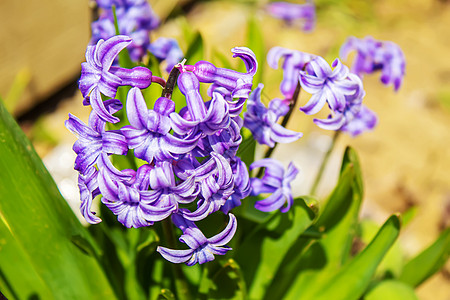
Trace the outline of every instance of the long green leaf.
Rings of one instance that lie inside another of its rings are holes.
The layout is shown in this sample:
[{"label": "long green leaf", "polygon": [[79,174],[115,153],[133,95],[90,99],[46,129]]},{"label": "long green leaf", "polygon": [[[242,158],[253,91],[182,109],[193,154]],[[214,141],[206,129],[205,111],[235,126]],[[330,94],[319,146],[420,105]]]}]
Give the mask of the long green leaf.
[{"label": "long green leaf", "polygon": [[0,291],[9,299],[26,299],[30,298],[34,295],[38,295],[44,299],[52,299],[52,295],[46,283],[42,280],[34,269],[33,266],[26,253],[19,243],[15,240],[8,227],[1,219],[0,222]]},{"label": "long green leaf", "polygon": [[[30,143],[15,121],[8,113],[0,100],[0,158],[0,167],[2,171],[0,178],[0,215],[7,226],[16,243],[20,247],[30,263],[24,262],[24,267],[31,264],[35,272],[48,287],[55,299],[114,299],[115,296],[96,258],[85,251],[86,247],[80,247],[84,243],[98,255],[97,248],[85,229],[79,222],[59,192],[54,182]],[[13,272],[5,271],[9,268],[4,268],[4,277],[10,282],[24,280]],[[2,259],[9,259],[13,262],[14,258],[5,255]],[[43,295],[42,299],[48,298]],[[4,255],[1,251],[0,256]]]},{"label": "long green leaf", "polygon": [[[323,288],[325,283],[333,278],[349,257],[353,239],[356,234],[358,214],[362,198],[360,191],[362,190],[358,158],[352,149],[348,148],[344,155],[341,174],[338,183],[326,203],[314,227],[307,231],[320,233],[324,236],[320,240],[312,241],[305,236],[298,241],[296,246],[292,248],[286,257],[269,289],[265,299],[279,299],[288,294],[287,298],[294,299],[313,299],[313,295]],[[298,250],[304,248],[304,253]]]},{"label": "long green leaf", "polygon": [[265,288],[274,278],[274,275],[277,269],[282,262],[284,256],[290,247],[297,241],[300,236],[311,224],[314,218],[314,214],[301,197],[294,200],[295,204],[288,213],[284,214],[280,213],[277,214],[259,227],[240,246],[236,253],[235,257],[242,269],[246,270],[244,275],[249,289],[249,297],[253,299],[260,299],[264,296]]},{"label": "long green leaf", "polygon": [[384,280],[375,286],[364,296],[364,300],[381,300],[379,299],[388,300],[419,300],[412,287],[402,282],[394,280]]},{"label": "long green leaf", "polygon": [[399,278],[399,280],[413,286],[418,286],[428,278],[441,269],[448,259],[450,255],[450,228],[445,229],[436,241],[426,249],[407,263],[404,268]]},{"label": "long green leaf", "polygon": [[400,221],[397,215],[393,215],[388,219],[368,246],[353,259],[341,269],[339,273],[330,280],[324,284],[322,289],[311,299],[323,300],[328,299],[341,300],[346,300],[359,299],[367,288],[380,262],[398,237],[400,229]]}]

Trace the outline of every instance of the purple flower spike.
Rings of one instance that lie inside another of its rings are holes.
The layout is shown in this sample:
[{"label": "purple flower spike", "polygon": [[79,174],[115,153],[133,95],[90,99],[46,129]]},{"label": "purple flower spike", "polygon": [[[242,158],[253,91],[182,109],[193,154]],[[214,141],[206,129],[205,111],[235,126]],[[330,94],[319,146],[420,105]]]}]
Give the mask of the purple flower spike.
[{"label": "purple flower spike", "polygon": [[167,64],[166,69],[167,73],[171,71],[173,67],[183,59],[184,55],[178,44],[178,43],[175,39],[160,37],[155,42],[151,43],[148,49],[155,57],[162,61],[165,60]]},{"label": "purple flower spike", "polygon": [[368,36],[363,39],[359,39],[355,37],[349,37],[342,46],[340,52],[340,57],[346,59],[349,53],[355,50],[356,54],[352,67],[352,72],[361,77],[365,74],[369,74],[381,69],[382,71],[381,78],[381,82],[386,85],[393,84],[395,92],[400,88],[405,72],[405,58],[403,53],[399,46],[392,42],[388,41],[378,41],[369,36]]},{"label": "purple flower spike", "polygon": [[235,216],[230,213],[229,215],[230,219],[228,224],[224,230],[218,234],[208,239],[204,235],[193,222],[186,220],[180,215],[174,214],[172,218],[173,222],[183,231],[183,235],[180,237],[180,241],[186,244],[191,249],[183,250],[175,250],[160,246],[156,249],[165,259],[173,263],[184,263],[189,266],[192,266],[196,264],[202,264],[214,260],[214,255],[224,255],[232,248],[225,246],[233,237],[237,228],[237,221]]},{"label": "purple flower spike", "polygon": [[[195,64],[193,68],[193,72],[200,82],[209,83],[214,83],[218,87],[224,87],[230,92],[234,98],[248,98],[248,96],[251,91],[253,81],[253,77],[256,73],[258,64],[254,53],[249,48],[243,47],[236,47],[231,50],[234,53],[232,57],[238,57],[242,59],[246,65],[247,73],[241,73],[236,71],[223,68],[217,68],[212,63],[205,61],[200,61]],[[189,68],[191,66],[185,66]]]},{"label": "purple flower spike", "polygon": [[129,126],[124,126],[121,130],[127,140],[129,149],[135,149],[134,153],[136,157],[145,160],[150,163],[155,159],[161,161],[168,159],[173,159],[192,150],[197,145],[197,139],[183,139],[177,138],[170,134],[170,123],[169,114],[175,111],[175,104],[169,99],[162,97],[157,100],[155,104],[154,110],[148,110],[145,101],[141,92],[138,88],[133,88],[128,92],[127,103],[127,115],[131,125]]},{"label": "purple flower spike", "polygon": [[286,98],[292,98],[299,80],[299,71],[304,69],[305,65],[316,56],[302,52],[288,49],[280,47],[274,47],[270,49],[267,55],[267,61],[270,67],[277,70],[278,66],[279,60],[284,57],[283,70],[283,79],[280,85],[280,90]]},{"label": "purple flower spike", "polygon": [[[258,201],[254,204],[256,209],[266,212],[270,212],[279,209],[283,213],[289,210],[293,202],[292,191],[291,192],[290,182],[295,179],[298,172],[297,168],[291,163],[290,163],[286,172],[285,172],[284,168],[280,162],[274,159],[266,158],[255,162],[250,165],[250,169],[265,167],[265,172],[262,179],[256,178],[251,178],[251,186],[252,190],[251,195],[255,196],[264,193],[272,193],[269,197],[263,200]],[[282,208],[285,203],[287,205]]]},{"label": "purple flower spike", "polygon": [[82,62],[82,67],[81,76],[79,82],[79,87],[84,99],[85,104],[90,103],[98,115],[105,121],[113,123],[117,123],[119,119],[111,115],[105,107],[100,93],[110,97],[115,97],[117,88],[122,85],[130,85],[142,88],[148,87],[152,81],[152,74],[150,70],[142,67],[137,67],[130,70],[111,66],[113,62],[121,50],[131,43],[131,38],[123,36],[115,36],[105,41],[101,40],[94,46],[88,46],[86,52],[86,62]]},{"label": "purple flower spike", "polygon": [[285,143],[289,143],[299,139],[302,135],[302,133],[298,133],[285,128],[276,122],[280,116],[284,116],[289,110],[289,106],[280,99],[273,99],[270,103],[268,109],[261,101],[261,92],[264,84],[259,84],[257,88],[252,93],[247,102],[247,111],[244,115],[244,126],[252,132],[254,138],[261,144],[265,144],[273,148],[276,142]]},{"label": "purple flower spike", "polygon": [[[69,119],[65,121],[65,126],[79,138],[74,144],[73,149],[77,155],[74,168],[82,174],[86,174],[96,163],[101,154],[110,154],[125,155],[129,149],[125,138],[120,131],[105,131],[105,122],[99,119],[95,112],[91,112],[89,120],[89,126],[85,125],[81,120],[69,113]],[[104,102],[109,112],[113,113],[121,108],[120,100],[109,100]]]},{"label": "purple flower spike", "polygon": [[304,31],[310,31],[314,28],[315,22],[315,8],[314,4],[309,2],[304,4],[297,4],[285,2],[275,2],[267,5],[266,9],[273,17],[284,20],[287,24],[291,25],[299,21]]},{"label": "purple flower spike", "polygon": [[333,63],[334,70],[332,70],[326,61],[322,57],[317,57],[309,63],[306,68],[306,71],[300,71],[300,84],[303,89],[312,95],[308,103],[304,106],[300,108],[304,113],[311,115],[319,112],[327,102],[332,111],[337,112],[341,112],[344,110],[346,103],[346,96],[354,94],[358,88],[358,84],[348,78],[349,70],[337,58]]},{"label": "purple flower spike", "polygon": [[332,114],[326,119],[314,119],[314,123],[320,127],[327,130],[341,130],[348,133],[353,137],[360,134],[365,131],[373,129],[376,125],[377,121],[376,115],[366,107],[362,105],[362,101],[365,95],[361,79],[357,75],[350,73],[348,78],[358,84],[358,88],[354,95],[346,96],[346,105],[344,111]]}]

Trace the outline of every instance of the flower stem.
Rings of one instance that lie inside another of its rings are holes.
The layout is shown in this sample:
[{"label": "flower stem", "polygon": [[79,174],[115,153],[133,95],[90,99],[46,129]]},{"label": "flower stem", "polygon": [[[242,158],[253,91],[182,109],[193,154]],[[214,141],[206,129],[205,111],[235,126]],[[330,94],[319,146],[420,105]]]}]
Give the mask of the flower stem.
[{"label": "flower stem", "polygon": [[310,195],[315,195],[322,176],[331,154],[333,150],[337,140],[341,132],[340,130],[336,130],[334,134],[330,145],[327,151],[324,156],[319,170],[317,174],[314,182],[311,188]]},{"label": "flower stem", "polygon": [[[298,82],[296,88],[292,97],[290,100],[290,105],[289,103],[290,108],[286,115],[283,118],[282,123],[281,121],[281,126],[286,127],[287,124],[290,118],[298,100],[300,94],[301,88],[300,82]],[[278,143],[274,143],[274,147],[268,149],[265,154],[263,158],[269,158],[272,154],[276,147],[277,147]],[[263,172],[263,168],[260,168],[259,173],[258,171],[257,177],[259,178],[261,177]]]},{"label": "flower stem", "polygon": [[[175,281],[175,285],[177,297],[177,299],[184,300],[191,300],[188,284],[183,273],[179,264],[171,263],[171,266]],[[176,247],[175,237],[171,222],[168,220],[164,220],[162,223],[163,231],[166,238],[168,244],[171,249]]]},{"label": "flower stem", "polygon": [[177,83],[177,79],[181,72],[180,71],[178,68],[174,67],[171,71],[166,82],[162,93],[162,97],[167,97],[165,98],[171,99],[174,88],[176,83]]}]

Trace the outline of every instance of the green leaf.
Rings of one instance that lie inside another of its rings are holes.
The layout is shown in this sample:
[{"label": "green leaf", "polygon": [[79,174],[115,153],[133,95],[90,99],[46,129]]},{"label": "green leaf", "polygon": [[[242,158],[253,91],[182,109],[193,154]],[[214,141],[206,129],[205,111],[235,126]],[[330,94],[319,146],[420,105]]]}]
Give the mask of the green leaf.
[{"label": "green leaf", "polygon": [[189,44],[188,48],[186,52],[185,57],[187,59],[187,63],[192,65],[201,60],[205,59],[204,56],[204,44],[203,39],[200,33],[198,32],[197,32],[192,39]]},{"label": "green leaf", "polygon": [[450,228],[443,231],[436,241],[426,249],[407,263],[404,268],[399,278],[399,280],[416,287],[442,268],[450,256]]},{"label": "green leaf", "polygon": [[3,222],[2,216],[0,214],[0,291],[4,294],[7,299],[30,299],[34,296],[38,296],[44,299],[53,299],[52,294],[47,284],[46,284],[35,270],[32,263],[24,250],[11,233],[7,224]]},{"label": "green leaf", "polygon": [[[2,171],[0,178],[0,214],[4,223],[15,240],[11,247],[15,248],[19,247],[23,250],[21,256],[26,256],[28,259],[18,263],[17,268],[27,268],[32,264],[34,271],[46,285],[56,299],[114,299],[115,296],[95,256],[86,253],[94,254],[98,248],[86,230],[79,222],[59,192],[54,182],[30,143],[17,124],[0,102],[0,160],[0,167]],[[9,268],[1,267],[5,270],[3,275],[9,283],[22,280],[22,276],[17,277],[17,273],[5,271]],[[15,257],[7,256],[0,252],[1,259],[14,261]],[[93,250],[92,252],[80,249],[81,241],[85,243],[84,248]],[[46,299],[45,294],[41,298]]]},{"label": "green leaf", "polygon": [[400,221],[397,215],[393,215],[388,219],[368,246],[348,263],[334,276],[331,279],[324,283],[322,289],[318,291],[311,299],[324,300],[326,299],[345,300],[359,299],[367,288],[379,264],[387,252],[396,240],[399,234],[400,228]]},{"label": "green leaf", "polygon": [[375,286],[365,295],[364,300],[400,300],[398,299],[405,300],[419,300],[412,287],[406,284],[399,281],[393,280],[386,280],[379,283]]},{"label": "green leaf", "polygon": [[254,53],[258,62],[258,70],[254,77],[254,85],[256,85],[261,82],[262,82],[264,65],[265,61],[266,51],[264,43],[264,37],[261,24],[257,21],[255,16],[250,17],[248,22],[247,39],[248,48],[250,48]]},{"label": "green leaf", "polygon": [[274,275],[277,269],[282,262],[285,255],[288,251],[296,242],[300,236],[311,224],[315,216],[311,209],[307,206],[302,198],[295,198],[293,206],[289,212],[284,214],[279,212],[273,214],[271,218],[259,226],[251,233],[247,237],[239,247],[235,254],[235,259],[245,271],[245,280],[249,289],[249,297],[253,299],[262,299],[267,285],[274,279]]},{"label": "green leaf", "polygon": [[248,166],[252,163],[254,162],[255,151],[256,147],[256,142],[251,133],[247,128],[243,127],[241,131],[243,138],[243,140],[239,147],[238,151],[237,152],[237,156],[240,157],[243,162]]},{"label": "green leaf", "polygon": [[[400,274],[404,265],[404,261],[402,248],[400,246],[400,242],[401,241],[397,240],[387,253],[378,267],[375,276],[381,278],[385,277],[392,278],[392,277],[397,278]],[[371,220],[363,220],[360,224],[360,242],[365,245],[369,243],[377,233],[379,225],[375,222]],[[402,225],[404,225],[403,222],[403,217],[402,220]]]},{"label": "green leaf", "polygon": [[[289,252],[286,256],[264,299],[279,299],[285,296],[294,298],[296,294],[298,299],[314,299],[313,295],[323,288],[325,283],[336,274],[349,257],[352,243],[357,231],[357,220],[362,199],[360,181],[359,163],[356,155],[352,149],[348,148],[344,155],[341,174],[337,184],[326,203],[313,228],[309,229]],[[315,241],[311,239],[321,233],[323,238]]]},{"label": "green leaf", "polygon": [[227,260],[220,260],[217,262],[208,264],[205,268],[201,284],[205,284],[206,286],[200,286],[198,298],[203,299],[247,299],[246,286],[241,269],[237,262],[231,258]]}]

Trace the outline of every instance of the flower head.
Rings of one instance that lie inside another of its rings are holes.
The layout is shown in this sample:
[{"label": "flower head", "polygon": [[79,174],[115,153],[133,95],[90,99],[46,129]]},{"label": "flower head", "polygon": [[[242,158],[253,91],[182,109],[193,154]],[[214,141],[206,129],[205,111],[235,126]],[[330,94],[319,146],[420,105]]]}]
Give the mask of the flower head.
[{"label": "flower head", "polygon": [[287,24],[291,25],[295,23],[300,23],[303,31],[312,31],[315,25],[315,7],[313,3],[309,2],[302,4],[297,4],[285,2],[274,2],[267,5],[266,9],[273,17],[284,20]]},{"label": "flower head", "polygon": [[250,165],[250,169],[265,167],[265,171],[262,178],[251,178],[251,195],[255,196],[264,193],[271,193],[271,195],[265,199],[255,202],[255,208],[262,211],[267,212],[273,211],[278,209],[282,212],[287,212],[293,204],[293,200],[290,182],[293,181],[298,173],[298,169],[291,163],[290,163],[286,172],[284,168],[280,162],[271,158],[266,158],[255,162]]},{"label": "flower head", "polygon": [[132,69],[126,69],[112,66],[113,62],[121,50],[131,43],[131,39],[127,36],[119,35],[106,40],[99,40],[96,45],[88,46],[86,52],[86,62],[82,62],[82,67],[81,76],[79,82],[79,87],[84,99],[84,104],[90,104],[99,117],[105,121],[113,123],[117,123],[119,119],[111,115],[106,108],[101,97],[101,94],[111,97],[115,97],[118,87],[124,85],[136,86],[142,88],[148,87],[152,81],[152,73],[149,69],[142,67],[136,67]]},{"label": "flower head", "polygon": [[289,143],[299,139],[302,135],[302,133],[298,133],[287,129],[277,123],[278,118],[285,115],[289,110],[289,105],[279,99],[273,99],[269,104],[269,108],[266,108],[264,104],[261,101],[261,91],[263,87],[263,84],[259,84],[257,88],[253,91],[248,100],[247,105],[247,111],[244,115],[244,126],[252,132],[253,136],[258,143],[267,145],[273,148],[276,142],[285,143]]},{"label": "flower head", "polygon": [[283,95],[287,98],[292,98],[299,80],[299,72],[304,69],[307,63],[312,60],[316,56],[298,51],[288,49],[281,47],[274,47],[269,50],[267,57],[267,61],[270,67],[274,69],[278,68],[279,59],[284,58],[283,67],[283,79],[280,85],[280,89]]},{"label": "flower head", "polygon": [[332,63],[333,71],[326,61],[320,57],[315,57],[307,66],[305,71],[300,71],[300,84],[303,89],[312,95],[310,99],[306,105],[300,108],[305,113],[310,115],[316,113],[321,110],[323,106],[327,103],[331,110],[335,112],[341,112],[344,110],[346,103],[346,96],[354,94],[357,91],[358,83],[353,81],[348,77],[349,71],[347,67],[345,66],[337,59]]},{"label": "flower head", "polygon": [[225,245],[231,240],[235,233],[237,228],[237,221],[235,216],[230,213],[228,224],[224,230],[218,234],[210,238],[206,238],[202,232],[197,227],[194,222],[185,219],[180,215],[175,213],[172,217],[174,224],[182,230],[183,234],[180,238],[180,241],[186,244],[191,249],[183,250],[176,250],[158,246],[157,251],[167,260],[174,263],[184,263],[189,266],[197,264],[202,264],[214,260],[214,255],[225,255],[231,248]]},{"label": "flower head", "polygon": [[368,36],[363,39],[359,39],[355,37],[349,37],[342,46],[340,52],[340,57],[346,59],[348,55],[351,51],[356,51],[356,55],[352,67],[352,72],[356,73],[360,77],[364,74],[369,74],[381,69],[381,82],[386,85],[393,84],[395,92],[399,89],[402,83],[405,72],[405,57],[400,47],[394,43],[389,41],[378,41],[369,36]]},{"label": "flower head", "polygon": [[166,61],[166,72],[170,72],[174,66],[182,60],[184,55],[178,44],[178,42],[174,39],[161,37],[149,45],[148,50],[157,58],[161,61]]}]

